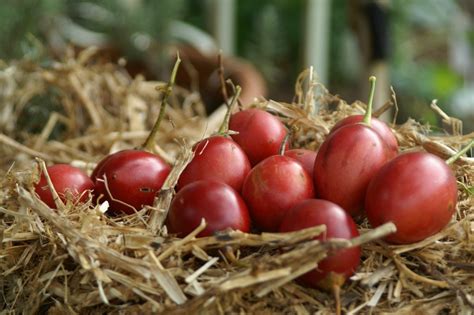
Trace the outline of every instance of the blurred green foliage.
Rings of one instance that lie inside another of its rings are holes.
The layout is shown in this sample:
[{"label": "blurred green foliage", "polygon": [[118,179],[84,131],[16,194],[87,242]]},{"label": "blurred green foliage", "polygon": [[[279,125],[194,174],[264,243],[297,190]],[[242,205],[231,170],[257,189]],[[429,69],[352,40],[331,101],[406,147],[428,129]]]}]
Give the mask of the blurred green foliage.
[{"label": "blurred green foliage", "polygon": [[[331,10],[330,27],[332,34],[330,38],[330,50],[329,65],[331,80],[331,84],[338,85],[342,90],[344,86],[351,85],[358,79],[358,75],[360,68],[360,62],[358,59],[357,47],[352,47],[348,46],[348,38],[351,34],[351,30],[349,29],[348,14],[348,2],[345,0],[333,0]],[[359,68],[357,65],[359,62]]]},{"label": "blurred green foliage", "polygon": [[17,58],[29,54],[31,47],[31,35],[40,39],[44,39],[41,29],[46,26],[47,21],[47,17],[53,16],[65,10],[65,1],[47,0],[1,0],[0,5],[0,58],[3,59]]},{"label": "blurred green foliage", "polygon": [[262,71],[264,76],[275,88],[279,88],[282,80],[286,84],[290,83],[292,87],[298,73],[301,69],[302,43],[304,39],[304,20],[302,16],[305,6],[305,0],[269,0],[253,1],[245,0],[237,2],[237,21],[238,25],[237,38],[237,46],[238,54],[252,61]]},{"label": "blurred green foliage", "polygon": [[[62,15],[91,30],[107,34],[109,38],[119,46],[128,58],[145,58],[142,52],[133,45],[134,36],[139,33],[147,33],[158,45],[150,47],[155,64],[163,62],[160,49],[171,39],[168,28],[170,20],[179,19],[205,30],[210,27],[206,9],[207,2],[199,0],[144,0],[140,1],[112,0],[81,1],[75,0],[1,0],[0,7],[0,59],[21,58],[38,58],[43,52],[40,43],[46,40],[46,34],[52,25],[53,17]],[[399,118],[400,122],[411,116],[434,124],[438,121],[428,106],[433,98],[439,99],[439,103],[449,114],[452,110],[449,105],[454,95],[465,83],[465,78],[451,66],[448,54],[450,37],[457,22],[455,18],[461,11],[460,1],[432,0],[417,1],[409,0],[392,0],[390,5],[391,47],[390,65],[392,81],[398,96],[401,109]],[[253,62],[263,74],[270,86],[270,93],[283,97],[282,93],[292,94],[295,78],[302,67],[306,0],[237,0],[236,5],[236,54]],[[357,43],[348,22],[348,0],[331,0],[330,39],[330,90],[341,91],[343,98],[358,93],[358,81],[362,79],[361,63]],[[474,30],[467,29],[466,36],[474,48]],[[94,10],[84,10],[84,3],[90,6]],[[128,5],[140,4],[132,10]]]},{"label": "blurred green foliage", "polygon": [[283,74],[283,64],[288,47],[285,40],[285,31],[280,24],[281,19],[275,6],[268,4],[262,10],[259,19],[250,24],[254,27],[254,32],[250,34],[250,38],[246,42],[241,39],[241,43],[244,47],[240,49],[245,57],[257,64],[270,85],[274,84],[280,80]]},{"label": "blurred green foliage", "polygon": [[411,116],[434,125],[438,124],[437,118],[429,107],[429,105],[433,99],[439,99],[438,105],[448,112],[451,112],[449,103],[454,93],[463,85],[463,77],[449,65],[447,55],[449,38],[453,22],[450,17],[454,17],[459,9],[456,1],[430,0],[421,1],[395,0],[391,11],[392,17],[392,51],[391,62],[392,80],[401,104],[400,122]]},{"label": "blurred green foliage", "polygon": [[[94,15],[94,9],[86,10],[83,4],[89,2],[73,0],[67,0],[68,15],[72,17],[74,21],[88,29],[107,34],[113,42],[118,44],[128,54],[134,55],[138,52],[133,49],[130,41],[136,33],[145,33],[149,35],[159,43],[168,43],[170,38],[169,23],[174,19],[180,19],[184,14],[187,2],[184,0],[166,0],[154,1],[156,0],[131,1],[127,5],[127,1],[107,0],[101,0],[91,1],[96,7],[105,9],[104,14],[100,15]],[[105,12],[112,13],[108,17]]]}]

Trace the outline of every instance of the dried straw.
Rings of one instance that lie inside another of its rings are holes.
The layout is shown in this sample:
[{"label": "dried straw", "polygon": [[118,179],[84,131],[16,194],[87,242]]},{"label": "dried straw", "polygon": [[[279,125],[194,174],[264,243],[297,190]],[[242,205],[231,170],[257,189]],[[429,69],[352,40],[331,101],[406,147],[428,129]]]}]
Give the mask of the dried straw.
[{"label": "dried straw", "polygon": [[[292,280],[312,268],[332,250],[362,244],[363,260],[359,269],[342,291],[341,301],[343,310],[349,314],[361,313],[404,314],[471,313],[474,306],[474,206],[473,194],[474,163],[472,158],[463,157],[452,166],[458,178],[459,199],[457,212],[450,225],[437,234],[417,244],[395,247],[380,240],[394,229],[392,224],[370,230],[366,221],[360,222],[361,237],[351,240],[337,240],[321,243],[311,239],[324,231],[324,226],[286,234],[248,234],[236,231],[224,231],[211,237],[194,238],[205,226],[205,222],[183,240],[169,236],[163,224],[178,176],[192,156],[189,148],[192,143],[217,130],[222,120],[224,110],[212,117],[204,117],[199,95],[178,88],[174,90],[167,113],[159,132],[155,151],[173,164],[174,168],[153,206],[127,217],[111,218],[105,215],[103,206],[94,206],[91,201],[81,205],[66,202],[60,211],[52,211],[32,193],[32,184],[38,173],[35,156],[49,163],[71,163],[88,171],[106,154],[120,149],[136,147],[142,143],[158,114],[160,96],[156,89],[166,84],[159,82],[147,82],[140,78],[130,78],[122,68],[116,65],[96,62],[96,51],[92,49],[45,67],[25,61],[8,64],[0,72],[0,162],[4,170],[0,180],[0,224],[1,308],[8,313],[49,313],[53,314],[98,313],[263,313],[330,314],[334,312],[333,297],[326,292],[302,287]],[[317,149],[336,121],[351,114],[363,112],[365,104],[358,102],[350,105],[313,80],[309,69],[301,75],[297,83],[295,100],[292,104],[262,99],[253,104],[277,115],[294,131],[291,140],[293,146]],[[433,135],[429,128],[412,120],[392,127],[403,150],[426,150],[447,159],[474,136],[459,134],[459,122],[434,108],[451,127],[454,134]],[[33,97],[44,94],[53,89],[61,106],[59,112],[52,112],[42,131],[34,134],[19,130],[17,122]],[[62,125],[63,132],[60,138],[52,139],[51,135],[56,125]]]}]

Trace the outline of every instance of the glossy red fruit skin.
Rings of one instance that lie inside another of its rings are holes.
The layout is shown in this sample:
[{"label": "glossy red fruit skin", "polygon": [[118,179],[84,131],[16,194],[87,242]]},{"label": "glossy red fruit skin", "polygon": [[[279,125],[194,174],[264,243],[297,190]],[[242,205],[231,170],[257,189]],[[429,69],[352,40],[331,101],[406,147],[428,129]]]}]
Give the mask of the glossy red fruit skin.
[{"label": "glossy red fruit skin", "polygon": [[386,145],[377,133],[370,128],[362,124],[355,124],[342,127],[340,129],[329,135],[320,147],[316,159],[314,169],[314,182],[316,193],[319,198],[334,202],[347,211],[350,215],[355,216],[359,215],[364,205],[364,201],[367,187],[371,179],[384,164],[390,159],[390,155],[387,151]]},{"label": "glossy red fruit skin", "polygon": [[183,187],[174,197],[170,207],[166,224],[168,228],[169,233],[176,234],[180,237],[186,236],[199,226],[203,217],[207,224],[206,228],[197,235],[199,237],[210,236],[219,231],[229,228],[246,232],[250,232],[250,219],[247,207],[240,195],[231,187],[221,182],[205,180],[201,180],[189,184]]},{"label": "glossy red fruit skin", "polygon": [[[329,201],[318,199],[309,199],[299,203],[286,214],[279,229],[280,232],[290,232],[320,225],[326,225],[326,232],[315,238],[322,241],[332,238],[351,239],[359,235],[356,225],[352,218],[339,206]],[[306,286],[315,287],[322,287],[326,288],[331,280],[325,278],[331,273],[341,275],[344,280],[350,277],[356,270],[360,262],[361,251],[360,247],[351,247],[353,248],[341,249],[336,251],[320,262],[316,268],[301,276],[298,280]]]},{"label": "glossy red fruit skin", "polygon": [[184,186],[194,181],[207,179],[219,181],[229,185],[238,192],[240,192],[244,180],[251,168],[250,163],[246,155],[239,145],[229,138],[221,136],[213,136],[197,143],[193,149],[195,154],[191,162],[189,163],[181,174],[176,187],[178,191]]},{"label": "glossy red fruit skin", "polygon": [[302,165],[306,172],[312,176],[314,172],[314,168],[315,160],[317,155],[317,151],[315,151],[304,149],[292,149],[287,151],[286,152],[285,150],[284,155],[292,158],[296,160]]},{"label": "glossy red fruit skin", "polygon": [[257,109],[246,109],[232,115],[229,122],[229,130],[240,132],[231,136],[233,140],[240,145],[248,157],[252,167],[269,156],[278,154],[282,143],[287,133],[284,124],[278,118],[263,110]]},{"label": "glossy red fruit skin", "polygon": [[[92,191],[94,188],[94,183],[82,170],[67,164],[57,164],[46,168],[51,179],[52,183],[60,198],[64,202],[66,202],[66,196],[69,192],[73,197],[75,202],[86,202],[89,196],[88,191]],[[51,208],[56,210],[56,206],[52,195],[47,184],[46,178],[41,174],[40,181],[35,186],[35,192],[38,194],[39,198]]]},{"label": "glossy red fruit skin", "polygon": [[242,191],[242,195],[249,208],[251,218],[257,227],[264,231],[277,231],[284,216],[289,209],[299,202],[306,199],[314,198],[314,190],[311,177],[298,162],[289,157],[279,155],[275,155],[268,158],[256,165],[250,172],[244,182]]},{"label": "glossy red fruit skin", "polygon": [[98,162],[96,166],[93,170],[90,176],[90,177],[94,183],[97,179],[97,175],[102,167],[113,154],[110,154],[103,158]]},{"label": "glossy red fruit skin", "polygon": [[[399,149],[398,142],[394,134],[391,130],[387,125],[387,124],[380,120],[374,117],[371,117],[371,128],[378,133],[378,134],[386,144],[389,150],[390,155],[393,159],[398,153]],[[364,115],[353,115],[345,118],[339,121],[333,127],[330,132],[331,133],[335,132],[335,131],[344,126],[354,124],[360,123],[364,120]]]},{"label": "glossy red fruit skin", "polygon": [[392,221],[397,227],[397,232],[388,236],[386,241],[397,244],[407,244],[420,241],[442,230],[450,221],[456,209],[457,193],[457,184],[455,176],[445,161],[432,154],[424,152],[412,152],[399,155],[384,166],[371,181],[367,191],[366,202],[366,212],[370,223],[374,228],[386,222]]},{"label": "glossy red fruit skin", "polygon": [[[111,212],[117,214],[123,213],[128,214],[132,214],[141,209],[146,205],[152,205],[155,196],[162,186],[170,171],[170,168],[159,156],[140,150],[122,150],[106,157],[107,160],[103,163],[99,163],[100,169],[96,172],[97,176],[94,194],[97,199],[101,195],[105,196],[101,201],[108,200]],[[107,180],[107,185],[111,195],[109,195],[104,182],[104,175]]]}]

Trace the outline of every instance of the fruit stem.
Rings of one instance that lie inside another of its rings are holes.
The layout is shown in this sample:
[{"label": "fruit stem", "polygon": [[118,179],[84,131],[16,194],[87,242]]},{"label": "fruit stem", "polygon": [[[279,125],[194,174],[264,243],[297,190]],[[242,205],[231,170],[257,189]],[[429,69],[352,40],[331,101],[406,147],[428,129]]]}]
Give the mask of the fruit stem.
[{"label": "fruit stem", "polygon": [[469,143],[468,145],[467,145],[454,155],[452,156],[447,160],[446,161],[447,164],[450,165],[453,163],[463,155],[474,146],[474,139],[472,139]]},{"label": "fruit stem", "polygon": [[336,315],[341,315],[341,308],[340,291],[340,285],[336,284],[335,283],[332,287],[332,291],[335,299],[336,307]]},{"label": "fruit stem", "polygon": [[283,156],[286,150],[286,146],[288,142],[292,132],[288,131],[285,136],[280,146],[279,151],[279,155],[281,155]]},{"label": "fruit stem", "polygon": [[369,80],[370,86],[370,91],[369,98],[365,115],[363,119],[363,123],[370,127],[371,125],[371,121],[373,104],[373,100],[375,92],[376,77],[374,76],[370,76]]},{"label": "fruit stem", "polygon": [[175,83],[178,68],[181,61],[180,56],[179,58],[179,51],[177,54],[176,61],[173,68],[170,79],[163,94],[162,95],[160,111],[157,119],[150,133],[144,143],[143,148],[147,151],[152,151],[156,141],[156,136],[158,132],[161,122],[164,118],[165,114],[165,110],[168,103],[168,99],[172,92],[172,89]]},{"label": "fruit stem", "polygon": [[220,127],[219,126],[218,134],[223,134],[227,132],[228,130],[230,117],[239,97],[241,93],[241,87],[237,85],[235,91],[233,98],[229,106],[228,106],[226,114],[222,123]]}]

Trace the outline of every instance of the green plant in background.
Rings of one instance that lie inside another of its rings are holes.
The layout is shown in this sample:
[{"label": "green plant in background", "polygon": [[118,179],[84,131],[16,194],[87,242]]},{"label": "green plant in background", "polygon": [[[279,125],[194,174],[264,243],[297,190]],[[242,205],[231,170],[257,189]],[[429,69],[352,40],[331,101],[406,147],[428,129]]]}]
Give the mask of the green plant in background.
[{"label": "green plant in background", "polygon": [[158,1],[150,0],[135,1],[131,0],[107,0],[85,1],[67,0],[67,15],[71,17],[74,22],[89,30],[95,31],[105,35],[112,47],[131,60],[145,60],[151,68],[151,72],[158,73],[168,70],[168,61],[165,48],[172,40],[170,29],[170,22],[183,17],[186,8],[184,0],[162,0]]},{"label": "green plant in background", "polygon": [[245,46],[244,55],[255,64],[259,66],[259,69],[270,84],[274,84],[280,80],[283,74],[282,69],[278,67],[278,63],[283,62],[282,57],[284,57],[288,49],[284,40],[285,36],[285,32],[280,28],[280,16],[275,6],[271,4],[267,4],[262,10],[259,20],[252,22],[255,32],[251,34],[251,38],[247,41]]},{"label": "green plant in background", "polygon": [[303,23],[305,0],[263,0],[259,1],[247,0],[238,0],[237,5],[237,22],[238,26],[237,41],[237,54],[251,61],[263,74],[265,78],[270,84],[270,94],[276,97],[284,97],[290,100],[293,94],[293,87],[297,76],[301,69],[302,42],[304,37]]},{"label": "green plant in background", "polygon": [[[49,31],[56,26],[57,18],[61,17],[97,34],[102,34],[128,59],[144,60],[155,73],[167,72],[168,66],[162,48],[173,39],[169,30],[170,21],[178,19],[209,31],[206,2],[198,0],[25,0],[2,0],[0,4],[0,59],[7,59],[24,57],[38,60],[45,56],[42,44],[47,43]],[[429,107],[432,98],[437,98],[441,107],[449,113],[456,115],[450,105],[454,97],[464,103],[466,98],[459,97],[459,91],[468,80],[474,81],[473,71],[467,68],[464,72],[453,66],[449,53],[456,48],[452,38],[460,22],[457,18],[463,14],[462,1],[430,0],[419,1],[405,0],[392,0],[391,5],[391,49],[390,68],[392,81],[398,96],[401,109],[398,122],[402,122],[409,116],[434,124],[440,123]],[[304,36],[305,0],[237,0],[236,5],[237,22],[236,47],[237,55],[247,59],[257,66],[270,84],[271,97],[291,100],[296,75],[303,69],[301,61]],[[344,0],[331,0],[330,67],[330,90],[339,92],[343,98],[353,99],[362,73],[357,44],[348,22],[348,2]],[[474,47],[474,32],[471,28],[464,31],[469,46]]]},{"label": "green plant in background", "polygon": [[44,41],[42,30],[48,27],[48,18],[55,15],[64,10],[64,1],[50,0],[24,0],[20,1],[12,0],[4,0],[0,2],[0,35],[0,59],[7,59],[18,58],[21,56],[31,56],[32,50],[38,47],[31,38],[38,38],[39,41]]},{"label": "green plant in background", "polygon": [[354,82],[361,79],[359,73],[361,73],[362,66],[360,60],[359,48],[356,41],[355,35],[349,27],[348,14],[348,2],[345,0],[332,0],[330,24],[331,35],[330,40],[330,52],[329,65],[331,80],[330,85],[338,90],[344,91],[354,84]]},{"label": "green plant in background", "polygon": [[429,107],[431,100],[435,98],[439,100],[438,105],[448,112],[452,112],[449,105],[454,93],[461,87],[464,81],[462,75],[455,70],[449,63],[449,44],[448,39],[452,36],[453,24],[457,22],[451,18],[457,16],[459,8],[457,1],[428,0],[420,1],[397,0],[393,2],[392,15],[392,26],[393,46],[391,62],[392,79],[402,106],[400,114],[399,121],[403,121],[410,116],[435,125],[439,124],[438,119]]},{"label": "green plant in background", "polygon": [[184,15],[187,0],[162,0],[158,1],[148,0],[137,1],[131,0],[97,0],[93,1],[61,0],[5,0],[0,2],[0,26],[2,30],[0,34],[0,59],[22,58],[31,46],[31,35],[46,44],[48,32],[53,28],[59,26],[55,22],[58,17],[63,17],[91,32],[107,35],[108,41],[123,50],[125,55],[133,57],[142,57],[141,50],[145,50],[142,39],[142,45],[138,44],[141,38],[136,35],[146,34],[151,39],[150,44],[158,43],[158,45],[170,42],[169,22],[174,19],[179,19]]}]

